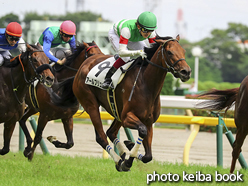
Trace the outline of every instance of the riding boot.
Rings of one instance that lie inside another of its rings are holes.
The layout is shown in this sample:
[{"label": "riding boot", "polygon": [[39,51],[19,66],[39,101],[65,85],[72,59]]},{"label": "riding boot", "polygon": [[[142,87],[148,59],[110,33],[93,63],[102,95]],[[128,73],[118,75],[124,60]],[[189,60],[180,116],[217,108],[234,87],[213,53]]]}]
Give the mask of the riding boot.
[{"label": "riding boot", "polygon": [[105,77],[105,79],[102,85],[102,88],[107,89],[113,89],[114,88],[112,82],[112,78],[111,80],[112,75],[116,72],[117,69],[113,66],[112,66],[107,73]]}]

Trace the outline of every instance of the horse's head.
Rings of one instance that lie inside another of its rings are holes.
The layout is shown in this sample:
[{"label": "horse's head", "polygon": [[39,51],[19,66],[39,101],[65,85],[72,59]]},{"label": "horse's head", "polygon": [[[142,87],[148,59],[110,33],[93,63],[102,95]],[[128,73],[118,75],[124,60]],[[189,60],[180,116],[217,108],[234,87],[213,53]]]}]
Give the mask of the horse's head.
[{"label": "horse's head", "polygon": [[83,44],[85,48],[85,52],[86,58],[97,54],[103,54],[99,47],[97,45],[93,40],[92,43],[87,43],[83,42]]},{"label": "horse's head", "polygon": [[[32,46],[28,44],[26,44],[27,50],[25,53],[27,54],[27,60],[28,62],[26,66],[29,68],[29,75],[31,79],[37,79],[42,83],[47,86],[50,87],[53,85],[54,81],[54,77],[51,71],[51,68],[49,64],[49,60],[47,56],[45,54],[43,50],[40,50],[36,45]],[[24,67],[23,66],[23,71],[25,71]],[[31,81],[27,79],[26,79],[26,81]]]},{"label": "horse's head", "polygon": [[173,39],[173,38],[165,40],[161,38],[155,39],[155,42],[160,44],[161,46],[160,54],[162,57],[162,65],[163,67],[168,69],[174,76],[174,77],[179,78],[184,82],[190,79],[191,73],[191,69],[189,66],[186,62],[185,57],[185,51],[181,46],[179,43],[180,38],[179,35],[175,38],[177,39]]}]

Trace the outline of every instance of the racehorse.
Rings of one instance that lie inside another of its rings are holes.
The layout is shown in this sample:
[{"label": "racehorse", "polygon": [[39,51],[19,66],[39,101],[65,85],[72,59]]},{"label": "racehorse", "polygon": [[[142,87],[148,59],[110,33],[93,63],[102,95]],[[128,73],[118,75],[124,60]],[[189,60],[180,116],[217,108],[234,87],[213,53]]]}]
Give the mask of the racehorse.
[{"label": "racehorse", "polygon": [[37,79],[41,82],[46,86],[52,86],[54,81],[54,77],[51,71],[48,58],[43,51],[38,46],[26,44],[27,50],[14,58],[10,60],[5,60],[4,65],[0,67],[0,95],[1,99],[0,108],[0,123],[4,123],[4,147],[0,150],[0,154],[3,155],[9,152],[9,146],[13,131],[15,127],[16,122],[20,120],[24,112],[25,108],[25,103],[24,99],[30,84]]},{"label": "racehorse", "polygon": [[[160,114],[160,94],[167,72],[171,72],[176,78],[180,78],[184,82],[190,78],[191,70],[185,59],[185,51],[179,43],[179,34],[176,39],[169,37],[157,37],[154,44],[149,48],[143,48],[147,55],[147,65],[139,66],[135,66],[128,71],[123,79],[114,91],[116,106],[121,120],[115,119],[105,134],[100,117],[99,106],[103,106],[107,112],[114,116],[107,99],[108,90],[99,89],[95,87],[85,84],[86,77],[90,70],[97,64],[110,57],[105,55],[99,55],[86,59],[84,63],[82,64],[75,77],[66,80],[58,85],[64,90],[60,96],[53,94],[52,99],[56,104],[72,104],[73,106],[73,96],[75,96],[89,115],[94,126],[96,135],[96,140],[110,155],[113,159],[116,165],[116,169],[119,171],[127,171],[131,168],[134,158],[138,157],[142,162],[146,163],[152,160],[151,143],[152,143],[153,129],[152,125],[158,118]],[[133,129],[138,130],[139,137],[135,144],[131,150],[129,158],[125,160],[126,153],[129,151],[121,141],[117,138],[117,134],[121,126]],[[110,147],[107,137],[107,135],[120,152],[120,156],[116,154],[114,150]],[[142,141],[145,149],[145,155],[143,156],[137,153]],[[131,100],[129,100],[130,93],[138,73],[139,73]],[[141,56],[135,60],[142,61]]]},{"label": "racehorse", "polygon": [[204,93],[200,95],[200,97],[204,97],[206,99],[210,98],[209,100],[205,101],[202,102],[197,105],[197,108],[213,110],[218,111],[225,109],[226,112],[229,109],[235,104],[234,119],[236,127],[237,127],[236,138],[233,144],[232,159],[230,171],[230,173],[233,173],[236,163],[237,160],[241,151],[241,148],[246,137],[248,133],[248,120],[247,116],[248,106],[248,76],[246,76],[242,82],[239,88],[228,89],[224,90],[218,90],[214,89]]},{"label": "racehorse", "polygon": [[[53,136],[49,136],[48,140],[52,143],[58,148],[64,148],[69,149],[74,145],[72,133],[73,133],[73,116],[77,111],[79,106],[78,104],[73,107],[68,108],[64,107],[60,107],[55,105],[51,102],[50,97],[45,86],[40,83],[38,83],[36,87],[36,95],[37,105],[32,103],[35,101],[31,99],[30,91],[26,96],[25,101],[28,106],[25,111],[23,116],[19,122],[23,130],[27,140],[27,146],[24,151],[24,155],[31,161],[36,147],[40,142],[42,138],[42,134],[47,122],[52,120],[61,119],[63,124],[65,133],[67,138],[67,143],[63,143],[59,141]],[[78,69],[85,59],[93,55],[98,54],[103,54],[97,46],[95,42],[89,43],[84,43],[77,45],[76,52],[68,56],[65,65],[61,66],[59,72],[54,71],[55,80],[58,81],[62,80],[63,78],[67,78],[75,75]],[[31,116],[38,112],[40,113],[38,119],[38,125],[34,140],[34,144],[32,148],[31,147],[33,141],[30,135],[26,126],[26,120]],[[55,69],[58,68],[55,64]]]}]

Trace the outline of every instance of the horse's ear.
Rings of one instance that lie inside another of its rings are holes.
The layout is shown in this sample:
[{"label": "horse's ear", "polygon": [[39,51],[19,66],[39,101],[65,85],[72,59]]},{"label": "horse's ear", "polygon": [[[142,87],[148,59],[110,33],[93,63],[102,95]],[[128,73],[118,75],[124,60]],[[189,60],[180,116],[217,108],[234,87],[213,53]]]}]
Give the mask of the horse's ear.
[{"label": "horse's ear", "polygon": [[179,33],[176,37],[176,38],[179,42],[180,38]]},{"label": "horse's ear", "polygon": [[93,39],[92,43],[96,45],[95,41]]},{"label": "horse's ear", "polygon": [[83,43],[84,47],[89,47],[88,43],[84,42]]},{"label": "horse's ear", "polygon": [[34,48],[32,47],[27,43],[26,44],[27,50],[32,51],[34,51]]}]

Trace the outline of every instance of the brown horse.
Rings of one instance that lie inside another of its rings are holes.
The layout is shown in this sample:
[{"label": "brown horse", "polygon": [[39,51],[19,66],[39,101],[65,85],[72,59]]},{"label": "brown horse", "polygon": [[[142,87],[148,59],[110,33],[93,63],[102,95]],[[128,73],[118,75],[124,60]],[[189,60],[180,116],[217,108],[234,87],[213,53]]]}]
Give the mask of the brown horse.
[{"label": "brown horse", "polygon": [[203,97],[207,99],[210,98],[209,100],[201,102],[198,106],[197,104],[197,108],[213,110],[218,111],[225,109],[226,112],[229,109],[235,104],[234,120],[237,128],[236,138],[233,144],[232,159],[230,171],[230,173],[233,173],[236,163],[237,160],[241,151],[241,148],[246,137],[248,133],[248,119],[247,115],[248,107],[248,76],[246,76],[242,82],[239,88],[230,89],[222,90],[218,90],[214,89],[204,93],[199,97]]},{"label": "brown horse", "polygon": [[[99,111],[99,105],[103,106],[110,114],[114,116],[107,99],[107,95],[108,91],[104,90],[85,84],[85,80],[88,73],[95,65],[108,58],[109,56],[103,55],[93,56],[85,60],[85,61],[81,66],[74,79],[72,78],[65,81],[60,84],[60,87],[66,87],[61,97],[54,94],[52,98],[56,104],[63,104],[70,103],[69,99],[75,95],[78,100],[85,110],[90,116],[92,122],[95,128],[96,140],[110,155],[113,159],[116,165],[117,171],[127,171],[131,168],[134,158],[139,158],[142,162],[146,163],[152,160],[152,154],[151,147],[153,132],[153,124],[158,118],[160,114],[160,93],[163,86],[164,80],[168,71],[172,73],[176,78],[180,78],[184,82],[190,78],[191,70],[185,60],[185,50],[180,46],[179,41],[180,37],[178,35],[175,39],[168,37],[157,37],[154,44],[149,48],[143,48],[148,57],[147,64],[141,67],[140,66],[136,66],[127,71],[125,76],[120,84],[115,88],[114,93],[120,119],[121,120],[115,119],[109,129],[107,130],[107,136],[104,132]],[[133,129],[138,130],[139,137],[130,153],[129,159],[125,160],[126,153],[129,151],[121,141],[117,138],[117,134],[121,126]],[[111,140],[120,152],[120,156],[116,154],[114,150],[110,146],[107,137]],[[142,141],[145,149],[145,156],[138,155],[138,150],[140,145]],[[140,71],[131,100],[128,100],[137,75],[140,69]],[[135,60],[142,61],[141,56]],[[72,86],[73,92],[68,88]]]},{"label": "brown horse", "polygon": [[[34,106],[30,97],[30,91],[26,96],[25,101],[28,106],[22,118],[19,122],[23,130],[27,140],[27,147],[25,148],[24,155],[31,161],[36,147],[40,142],[42,138],[42,134],[47,122],[53,120],[57,119],[61,119],[63,124],[65,133],[67,138],[67,143],[63,143],[55,139],[57,138],[49,135],[48,140],[54,144],[58,148],[64,148],[69,149],[74,145],[72,133],[73,133],[73,115],[77,112],[79,105],[75,105],[69,108],[56,106],[51,102],[50,97],[47,91],[47,88],[40,83],[38,83],[36,87],[36,93],[37,107]],[[84,43],[77,46],[76,52],[68,56],[66,62],[63,66],[60,66],[60,71],[54,73],[56,81],[60,81],[64,78],[67,78],[75,75],[78,69],[85,59],[93,55],[98,54],[103,54],[94,42],[90,43]],[[38,112],[40,113],[38,119],[38,125],[34,140],[34,144],[31,149],[32,139],[30,135],[26,126],[26,120],[31,116]],[[55,69],[59,68],[55,66]]]},{"label": "brown horse", "polygon": [[0,108],[0,123],[4,123],[4,147],[0,150],[0,154],[3,155],[9,152],[9,147],[12,134],[15,127],[16,122],[20,120],[24,112],[25,108],[25,103],[24,99],[30,84],[37,79],[45,85],[51,87],[54,81],[54,77],[50,70],[49,60],[43,51],[39,47],[32,45],[26,44],[27,48],[27,51],[21,54],[10,61],[5,61],[3,66],[0,67],[0,95],[1,99]]}]

